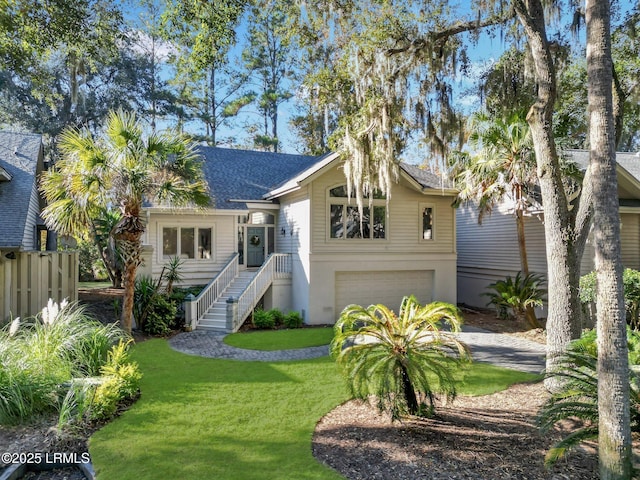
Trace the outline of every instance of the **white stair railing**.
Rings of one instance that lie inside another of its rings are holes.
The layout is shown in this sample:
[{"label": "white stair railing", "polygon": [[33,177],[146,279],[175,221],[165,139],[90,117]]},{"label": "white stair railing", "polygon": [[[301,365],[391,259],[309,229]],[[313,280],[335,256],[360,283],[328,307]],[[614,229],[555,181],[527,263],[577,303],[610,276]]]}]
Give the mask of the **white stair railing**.
[{"label": "white stair railing", "polygon": [[233,317],[231,328],[233,332],[237,331],[244,320],[270,286],[274,279],[290,277],[292,269],[291,262],[291,256],[287,254],[272,253],[266,261],[256,273],[252,280],[238,297],[232,301],[237,304],[237,309]]},{"label": "white stair railing", "polygon": [[234,253],[227,262],[223,268],[200,293],[198,296],[191,300],[191,308],[192,314],[195,319],[197,324],[228,286],[238,275],[239,270],[238,261],[239,253]]}]

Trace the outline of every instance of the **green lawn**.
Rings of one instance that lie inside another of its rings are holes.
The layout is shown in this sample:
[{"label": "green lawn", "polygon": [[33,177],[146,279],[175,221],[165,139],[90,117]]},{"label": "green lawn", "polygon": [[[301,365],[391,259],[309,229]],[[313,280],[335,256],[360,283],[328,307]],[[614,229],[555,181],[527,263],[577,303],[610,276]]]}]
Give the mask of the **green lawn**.
[{"label": "green lawn", "polygon": [[257,350],[271,350],[292,349],[325,345],[329,344],[333,337],[333,327],[308,328],[279,330],[254,331],[230,334],[224,338],[224,342],[229,345],[241,348]]},{"label": "green lawn", "polygon": [[[90,441],[90,452],[100,480],[132,480],[181,478],[192,479],[256,480],[283,479],[336,479],[342,477],[315,460],[311,453],[311,438],[316,423],[322,416],[348,397],[336,365],[327,357],[307,361],[263,363],[209,359],[181,354],[170,349],[165,340],[158,339],[141,343],[134,347],[132,356],[139,364],[144,376],[141,384],[142,396],[134,406],[120,417],[93,435]],[[460,393],[486,393],[503,388],[514,382],[533,380],[537,376],[481,365],[471,367],[465,376],[467,383],[461,385]]]},{"label": "green lawn", "polygon": [[90,281],[84,282],[80,281],[82,282],[78,282],[78,288],[88,289],[107,288],[112,286],[112,283],[109,281]]}]

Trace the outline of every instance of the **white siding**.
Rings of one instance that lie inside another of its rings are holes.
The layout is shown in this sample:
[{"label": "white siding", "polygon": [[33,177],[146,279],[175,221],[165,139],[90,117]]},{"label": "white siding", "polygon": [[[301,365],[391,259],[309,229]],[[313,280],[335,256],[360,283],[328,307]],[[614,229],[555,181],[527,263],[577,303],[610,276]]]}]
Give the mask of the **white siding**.
[{"label": "white siding", "polygon": [[[484,217],[482,224],[478,224],[477,209],[472,205],[464,205],[457,210],[458,288],[458,302],[477,307],[486,307],[487,300],[483,295],[486,291],[488,285],[509,275],[514,276],[521,268],[515,216],[504,207],[495,209],[492,214]],[[544,230],[541,216],[535,215],[525,217],[525,239],[529,271],[546,275],[547,269]]]},{"label": "white siding", "polygon": [[621,239],[622,259],[623,265],[627,268],[640,269],[640,216],[635,213],[623,213],[620,215],[621,219]]},{"label": "white siding", "polygon": [[209,213],[191,214],[177,212],[173,213],[159,213],[151,212],[144,243],[153,249],[151,256],[152,265],[151,270],[154,277],[159,276],[166,261],[162,256],[162,227],[181,227],[212,228],[212,253],[210,259],[185,259],[181,269],[184,279],[180,284],[187,285],[198,285],[207,284],[226,263],[232,254],[237,251],[237,238],[235,214],[218,215]]},{"label": "white siding", "polygon": [[[309,257],[310,251],[310,212],[309,187],[305,187],[281,199],[281,206],[276,229],[276,251],[280,253],[290,253],[292,257],[292,309],[301,312],[306,321],[308,315],[309,307],[310,261]],[[279,234],[283,228],[286,235]]]},{"label": "white siding", "polygon": [[[427,300],[440,300],[455,303],[456,285],[455,266],[455,215],[451,205],[453,198],[434,191],[434,195],[425,195],[412,188],[403,180],[394,185],[387,214],[386,239],[331,239],[329,231],[329,189],[346,183],[342,169],[337,167],[321,175],[301,190],[281,198],[281,214],[280,219],[289,237],[290,225],[295,225],[293,239],[281,238],[277,250],[287,253],[287,248],[294,252],[293,273],[293,308],[304,312],[306,322],[313,324],[334,323],[345,303],[354,303],[349,298],[353,292],[355,300],[389,299],[395,309],[402,296],[420,291]],[[368,280],[367,286],[358,294],[351,290],[344,293],[336,284],[337,273],[344,276],[352,273]],[[428,205],[435,209],[434,240],[422,240],[422,226],[421,207]],[[386,286],[389,298],[378,295],[360,295]],[[386,280],[392,277],[405,279],[390,286]],[[408,272],[407,278],[402,277],[402,272]],[[279,223],[278,232],[283,227]]]},{"label": "white siding", "polygon": [[[504,207],[497,209],[489,216],[484,218],[482,225],[478,225],[476,209],[470,205],[459,208],[457,214],[458,258],[458,301],[472,306],[483,307],[487,301],[482,295],[489,284],[521,271],[515,220],[513,215],[506,212]],[[547,275],[547,269],[544,230],[544,225],[541,216],[526,217],[525,237],[530,271]],[[621,233],[622,255],[624,267],[640,268],[640,217],[635,213],[621,213],[622,226]],[[595,268],[593,239],[589,236],[581,262],[581,275],[588,273]]]}]

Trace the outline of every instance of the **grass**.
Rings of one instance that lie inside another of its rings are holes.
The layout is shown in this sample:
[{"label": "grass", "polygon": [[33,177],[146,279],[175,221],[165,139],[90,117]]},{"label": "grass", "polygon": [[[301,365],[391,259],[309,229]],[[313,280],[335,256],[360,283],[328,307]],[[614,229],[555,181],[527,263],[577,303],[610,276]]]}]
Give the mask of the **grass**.
[{"label": "grass", "polygon": [[256,350],[277,350],[292,349],[328,345],[333,337],[333,327],[315,327],[313,328],[289,329],[245,332],[232,334],[225,337],[224,342],[229,345],[235,347]]},{"label": "grass", "polygon": [[[277,479],[281,480],[332,479],[342,478],[335,472],[316,461],[311,454],[311,439],[317,420],[347,398],[346,388],[334,362],[327,357],[297,362],[246,362],[211,359],[185,355],[169,349],[166,340],[156,339],[135,345],[131,358],[137,361],[144,376],[141,382],[142,397],[131,409],[93,435],[90,441],[90,451],[99,479],[138,480],[168,478],[251,480]],[[485,393],[505,388],[512,383],[536,379],[534,375],[477,364],[464,373],[465,381],[459,388],[460,393]]]},{"label": "grass", "polygon": [[109,281],[89,281],[81,282],[83,281],[79,282],[78,283],[78,288],[86,289],[90,289],[107,288],[112,286],[112,283]]}]

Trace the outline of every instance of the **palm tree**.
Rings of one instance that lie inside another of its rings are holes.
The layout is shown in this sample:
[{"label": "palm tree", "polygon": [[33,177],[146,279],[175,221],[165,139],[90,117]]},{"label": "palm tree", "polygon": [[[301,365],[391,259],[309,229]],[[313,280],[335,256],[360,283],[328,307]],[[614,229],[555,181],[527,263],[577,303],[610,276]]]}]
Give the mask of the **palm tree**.
[{"label": "palm tree", "polygon": [[121,322],[123,328],[131,332],[134,288],[137,267],[141,262],[141,238],[146,228],[141,213],[144,200],[172,206],[207,206],[210,200],[199,157],[192,143],[176,132],[163,132],[146,135],[134,114],[120,110],[109,114],[103,134],[95,139],[89,130],[67,129],[61,135],[59,144],[62,158],[53,169],[44,174],[41,181],[41,189],[48,204],[42,214],[49,227],[64,234],[72,234],[87,224],[97,208],[115,207],[120,210],[121,218],[112,230],[124,266],[123,271],[124,295]]},{"label": "palm tree", "polygon": [[[495,207],[507,197],[512,201],[516,224],[522,274],[526,277],[529,273],[525,236],[525,213],[533,206],[529,195],[537,184],[536,161],[530,129],[524,115],[516,112],[507,118],[493,119],[485,114],[479,113],[472,118],[471,126],[472,132],[469,139],[474,154],[458,154],[452,168],[452,176],[456,185],[460,190],[456,201],[456,205],[470,201],[476,202],[478,206],[478,222],[481,223],[485,215],[490,214]],[[531,307],[527,311],[527,318],[532,327],[536,328],[540,326]]]},{"label": "palm tree", "polygon": [[[384,305],[372,305],[367,308],[357,305],[351,305],[345,308],[335,326],[335,335],[330,347],[332,355],[344,369],[353,398],[366,399],[372,394],[378,398],[378,407],[381,412],[389,410],[394,420],[406,412],[413,415],[432,413],[434,408],[434,394],[437,390],[452,399],[456,393],[452,370],[461,361],[468,361],[470,357],[467,347],[457,339],[454,333],[459,331],[462,321],[459,310],[453,305],[437,301],[422,307],[412,295],[404,298],[398,316]],[[440,330],[442,320],[450,325],[451,332]],[[429,402],[428,409],[424,411],[420,396]]]}]

